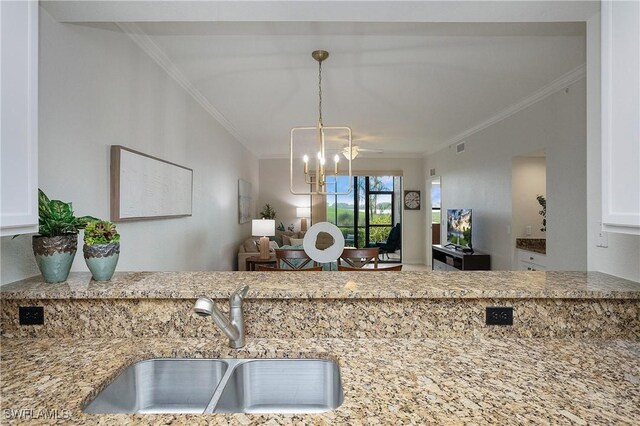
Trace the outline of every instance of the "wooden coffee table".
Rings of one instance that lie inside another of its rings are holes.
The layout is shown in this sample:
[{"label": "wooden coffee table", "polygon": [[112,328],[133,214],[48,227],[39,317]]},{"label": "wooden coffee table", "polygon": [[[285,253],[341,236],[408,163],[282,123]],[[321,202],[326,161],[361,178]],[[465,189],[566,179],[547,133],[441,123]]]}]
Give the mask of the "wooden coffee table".
[{"label": "wooden coffee table", "polygon": [[277,261],[275,257],[273,256],[267,259],[263,259],[258,256],[251,256],[253,257],[248,257],[246,260],[246,270],[249,271],[255,271],[256,269],[256,264],[261,264],[277,266]]}]

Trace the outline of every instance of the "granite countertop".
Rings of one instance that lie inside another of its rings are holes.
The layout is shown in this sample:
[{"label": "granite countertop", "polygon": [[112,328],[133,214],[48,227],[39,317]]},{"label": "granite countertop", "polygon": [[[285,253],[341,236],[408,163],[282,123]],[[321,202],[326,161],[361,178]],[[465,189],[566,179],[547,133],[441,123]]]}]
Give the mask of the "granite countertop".
[{"label": "granite countertop", "polygon": [[542,238],[516,238],[516,248],[524,250],[538,253],[542,254],[546,254],[546,239]]},{"label": "granite countertop", "polygon": [[[166,424],[183,425],[226,424],[350,424],[418,424],[435,423],[510,424],[517,423],[550,424],[633,424],[640,416],[640,342],[620,341],[532,339],[331,339],[283,340],[248,339],[246,348],[237,351],[227,348],[225,340],[160,338],[146,339],[2,339],[2,398],[0,403],[3,419],[10,424],[20,409],[31,410],[31,417],[56,412],[60,423],[87,424]],[[136,361],[153,357],[225,358],[279,358],[294,357],[334,359],[340,366],[344,391],[344,403],[334,411],[307,415],[259,415],[237,414],[183,415],[99,415],[82,413],[82,406],[127,366]]]},{"label": "granite countertop", "polygon": [[227,298],[231,291],[241,284],[250,284],[249,298],[260,299],[342,299],[349,298],[372,299],[407,298],[576,298],[588,299],[597,298],[640,299],[640,283],[596,272],[473,271],[467,272],[383,272],[373,273],[351,272],[289,272],[280,274],[271,272],[118,272],[110,282],[98,282],[91,280],[91,273],[71,273],[67,282],[55,284],[46,283],[38,276],[0,287],[0,296],[5,299],[193,299],[205,294],[212,298]]}]

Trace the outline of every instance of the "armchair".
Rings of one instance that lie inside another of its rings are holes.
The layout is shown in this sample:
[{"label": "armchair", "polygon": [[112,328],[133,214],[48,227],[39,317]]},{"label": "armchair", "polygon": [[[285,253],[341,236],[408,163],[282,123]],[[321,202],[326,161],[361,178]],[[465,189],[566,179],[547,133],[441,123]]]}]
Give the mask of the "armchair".
[{"label": "armchair", "polygon": [[388,260],[388,253],[393,253],[397,250],[401,248],[401,226],[398,222],[391,230],[385,243],[379,243],[371,244],[367,247],[378,247],[380,255],[387,255]]}]

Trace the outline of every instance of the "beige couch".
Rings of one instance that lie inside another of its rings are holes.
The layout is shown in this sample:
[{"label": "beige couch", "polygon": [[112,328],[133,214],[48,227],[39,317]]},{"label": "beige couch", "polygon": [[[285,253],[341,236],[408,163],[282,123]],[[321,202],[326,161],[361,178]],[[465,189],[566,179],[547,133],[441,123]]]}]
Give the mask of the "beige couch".
[{"label": "beige couch", "polygon": [[[246,271],[246,259],[250,257],[259,255],[258,245],[255,243],[260,239],[256,237],[257,238],[250,238],[244,241],[238,248],[238,271]],[[304,238],[304,232],[276,231],[276,234],[274,238],[275,241],[270,241],[270,252],[284,245],[291,245],[291,241],[287,238]]]}]

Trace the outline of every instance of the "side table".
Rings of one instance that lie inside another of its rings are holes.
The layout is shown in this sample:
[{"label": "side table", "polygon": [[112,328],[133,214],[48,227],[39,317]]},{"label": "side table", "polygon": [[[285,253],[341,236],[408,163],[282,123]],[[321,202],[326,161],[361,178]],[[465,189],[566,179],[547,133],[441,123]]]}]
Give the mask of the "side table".
[{"label": "side table", "polygon": [[249,271],[255,271],[256,269],[256,264],[263,264],[276,266],[277,265],[277,261],[275,257],[273,256],[267,259],[263,259],[258,256],[251,256],[253,257],[248,257],[246,260],[246,270]]}]

